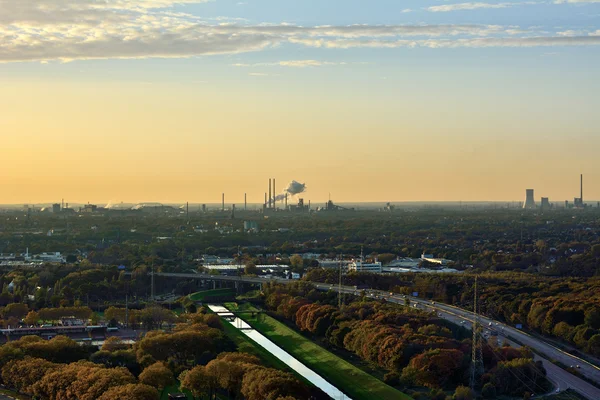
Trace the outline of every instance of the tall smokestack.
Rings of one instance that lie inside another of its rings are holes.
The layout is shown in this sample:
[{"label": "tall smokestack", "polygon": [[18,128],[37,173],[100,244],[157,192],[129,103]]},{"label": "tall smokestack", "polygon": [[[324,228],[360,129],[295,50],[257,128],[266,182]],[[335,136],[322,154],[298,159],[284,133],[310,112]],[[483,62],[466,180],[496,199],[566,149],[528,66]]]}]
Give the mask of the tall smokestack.
[{"label": "tall smokestack", "polygon": [[288,205],[288,193],[286,193],[285,196],[285,208],[287,211]]},{"label": "tall smokestack", "polygon": [[247,193],[245,193],[244,198],[245,198],[244,203],[244,209],[246,212],[247,208]]},{"label": "tall smokestack", "polygon": [[271,185],[272,183],[270,178],[269,180],[269,191],[268,204],[268,208],[271,208],[272,190],[272,186]]},{"label": "tall smokestack", "polygon": [[222,210],[224,213],[225,209],[225,195],[223,192],[222,197]]},{"label": "tall smokestack", "polygon": [[277,208],[276,201],[276,185],[276,181],[274,177],[273,180],[273,208]]},{"label": "tall smokestack", "polygon": [[582,205],[583,205],[583,174],[581,174],[580,177],[580,197]]}]

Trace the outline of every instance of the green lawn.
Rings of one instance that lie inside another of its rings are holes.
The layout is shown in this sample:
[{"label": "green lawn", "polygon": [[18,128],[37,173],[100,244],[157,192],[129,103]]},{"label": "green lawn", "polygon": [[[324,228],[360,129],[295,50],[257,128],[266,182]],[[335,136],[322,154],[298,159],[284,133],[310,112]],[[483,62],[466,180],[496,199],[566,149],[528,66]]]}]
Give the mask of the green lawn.
[{"label": "green lawn", "polygon": [[190,295],[189,294],[189,298],[193,301],[202,301],[206,298],[222,297],[229,296],[235,297],[235,289],[227,288],[222,289],[217,289],[197,292]]},{"label": "green lawn", "polygon": [[5,389],[0,389],[0,395],[5,395],[20,400],[29,400],[30,398],[29,396],[21,395],[15,392]]},{"label": "green lawn", "polygon": [[[278,321],[264,314],[254,318],[249,314],[241,318],[286,351],[302,362],[332,384],[341,389],[354,400],[394,400],[411,399],[407,395],[393,388],[348,362],[326,350]],[[227,303],[226,307],[233,311],[252,310],[251,306],[245,304],[238,308],[235,303]]]},{"label": "green lawn", "polygon": [[239,329],[235,328],[232,324],[222,319],[225,334],[236,344],[239,352],[250,354],[255,356],[262,360],[265,366],[281,370],[291,370],[287,365],[269,352],[242,333]]}]

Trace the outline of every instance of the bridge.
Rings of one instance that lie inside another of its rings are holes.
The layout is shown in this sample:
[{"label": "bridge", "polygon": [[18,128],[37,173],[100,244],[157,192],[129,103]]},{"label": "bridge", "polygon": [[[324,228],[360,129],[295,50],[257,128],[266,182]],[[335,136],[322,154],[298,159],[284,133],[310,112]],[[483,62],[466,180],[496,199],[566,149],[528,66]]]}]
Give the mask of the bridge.
[{"label": "bridge", "polygon": [[[517,342],[532,349],[536,354],[536,360],[542,361],[549,378],[559,390],[573,389],[589,399],[595,400],[600,399],[600,389],[566,370],[561,368],[551,361],[558,362],[563,365],[576,367],[578,373],[590,381],[600,384],[600,367],[560,349],[545,341],[513,327],[492,319],[480,315],[480,322],[484,325],[493,326],[512,342]],[[407,298],[411,305],[415,305],[419,308],[437,313],[439,317],[449,320],[455,323],[468,322],[473,323],[475,316],[473,312],[450,305],[373,289],[363,289],[368,295],[373,298],[384,299],[389,302],[405,305]],[[181,274],[175,273],[155,273],[156,276],[183,279],[196,279],[205,282],[212,281],[214,289],[217,284],[224,285],[233,285],[237,288],[241,288],[240,285],[252,285],[262,288],[263,284],[270,282],[286,284],[296,281],[286,279],[274,278],[269,279],[253,277],[215,275],[196,273]],[[333,285],[315,282],[310,282],[319,290],[325,291],[332,290],[347,294],[358,294],[362,289],[358,290],[354,287]]]},{"label": "bridge", "polygon": [[272,278],[268,279],[255,277],[238,276],[218,275],[195,273],[159,273],[154,273],[155,277],[160,277],[182,279],[192,279],[204,282],[212,282],[213,289],[225,287],[233,287],[237,289],[242,285],[247,285],[257,287],[262,289],[262,285],[268,282],[287,283],[291,282],[292,280],[277,278]]}]

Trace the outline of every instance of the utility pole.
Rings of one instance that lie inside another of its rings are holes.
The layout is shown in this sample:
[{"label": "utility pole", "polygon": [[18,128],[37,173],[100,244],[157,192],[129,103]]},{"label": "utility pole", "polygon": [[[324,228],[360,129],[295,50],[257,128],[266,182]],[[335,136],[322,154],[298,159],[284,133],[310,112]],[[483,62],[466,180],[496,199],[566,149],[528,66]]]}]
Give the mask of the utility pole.
[{"label": "utility pole", "polygon": [[343,303],[342,296],[342,284],[343,264],[343,254],[340,255],[339,266],[339,274],[338,295],[338,307],[340,311],[341,311]]},{"label": "utility pole", "polygon": [[473,311],[475,315],[475,320],[472,329],[473,336],[472,339],[472,355],[470,377],[470,388],[474,393],[483,369],[482,343],[481,336],[481,326],[479,314],[478,299],[478,280],[475,276],[474,293],[474,302]]},{"label": "utility pole", "polygon": [[153,303],[155,298],[154,275],[154,263],[153,261],[151,268],[151,300]]}]

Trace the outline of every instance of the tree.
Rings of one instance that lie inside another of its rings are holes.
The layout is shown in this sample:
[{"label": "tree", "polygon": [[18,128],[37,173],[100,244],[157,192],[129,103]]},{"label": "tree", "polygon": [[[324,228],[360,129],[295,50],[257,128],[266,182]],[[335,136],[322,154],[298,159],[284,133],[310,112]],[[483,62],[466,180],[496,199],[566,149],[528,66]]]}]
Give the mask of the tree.
[{"label": "tree", "polygon": [[211,399],[215,390],[217,387],[217,382],[215,377],[210,374],[204,366],[197,366],[192,369],[184,372],[179,376],[182,390],[189,390],[196,397],[200,398],[206,395]]},{"label": "tree", "polygon": [[481,393],[483,398],[485,399],[489,399],[491,400],[496,399],[497,395],[495,386],[492,383],[488,382],[483,387]]},{"label": "tree", "polygon": [[116,399],[139,400],[158,400],[160,397],[158,391],[153,387],[143,384],[128,384],[126,385],[116,386],[111,388],[98,398],[98,400],[112,400]]},{"label": "tree", "polygon": [[157,362],[154,364],[149,366],[141,373],[139,377],[139,381],[144,384],[157,388],[161,392],[161,396],[165,388],[174,383],[175,381],[173,374],[162,362]]},{"label": "tree", "polygon": [[114,336],[107,338],[102,346],[101,350],[111,352],[122,350],[127,350],[129,347],[121,338]]},{"label": "tree", "polygon": [[125,368],[121,367],[115,368],[92,368],[88,371],[80,371],[77,375],[77,379],[69,386],[69,391],[75,395],[78,400],[96,400],[111,387],[135,383],[135,379],[131,373]]},{"label": "tree", "polygon": [[297,254],[290,257],[291,270],[294,272],[299,273],[303,273],[304,271],[304,262],[303,258],[299,255],[298,256]]},{"label": "tree", "polygon": [[600,308],[596,307],[592,307],[592,308],[587,309],[585,313],[585,324],[589,325],[591,328],[596,329],[600,329]]},{"label": "tree", "polygon": [[30,325],[36,325],[40,319],[40,314],[35,311],[29,311],[29,312],[24,319],[25,324]]},{"label": "tree", "polygon": [[19,303],[11,303],[6,306],[3,311],[3,317],[6,319],[13,317],[14,318],[21,319],[27,315],[29,311],[27,304]]},{"label": "tree", "polygon": [[255,264],[251,262],[250,262],[245,265],[244,272],[245,275],[257,275],[259,271]]},{"label": "tree", "polygon": [[2,378],[4,383],[9,386],[29,395],[33,395],[33,385],[44,377],[45,374],[60,367],[58,365],[40,358],[27,357],[22,360],[14,360],[6,364],[2,369]]},{"label": "tree", "polygon": [[272,369],[259,367],[255,367],[247,371],[243,378],[241,392],[246,400],[275,400],[280,397],[290,396],[301,397],[307,397],[307,390],[301,383],[288,373]]},{"label": "tree", "polygon": [[472,400],[474,399],[474,395],[470,388],[463,386],[458,386],[456,389],[454,394],[452,398],[454,400]]}]

